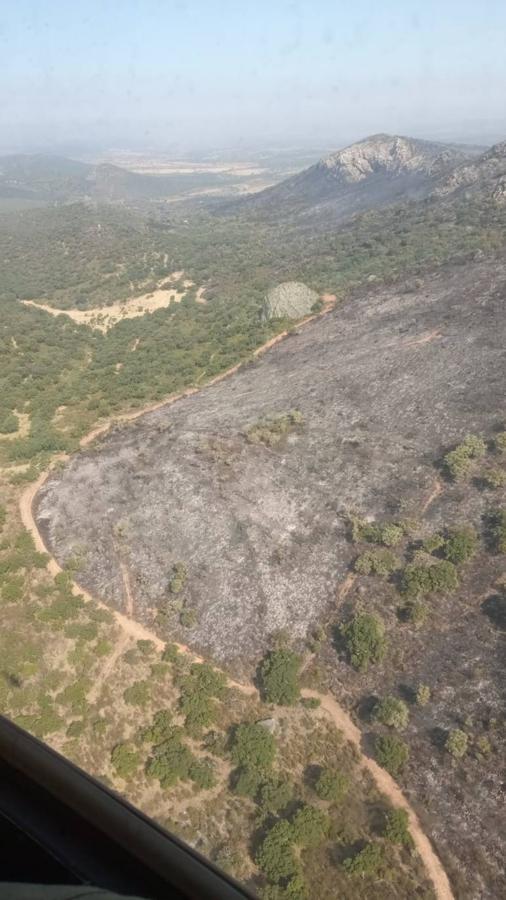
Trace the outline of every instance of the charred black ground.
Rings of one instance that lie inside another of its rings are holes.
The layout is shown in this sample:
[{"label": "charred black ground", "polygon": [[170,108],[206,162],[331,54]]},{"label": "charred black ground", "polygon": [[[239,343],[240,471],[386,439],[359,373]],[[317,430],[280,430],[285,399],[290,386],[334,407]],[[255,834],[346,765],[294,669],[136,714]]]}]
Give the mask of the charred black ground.
[{"label": "charred black ground", "polygon": [[[342,513],[352,509],[380,518],[397,514],[407,503],[416,515],[435,477],[434,462],[466,432],[486,429],[499,415],[503,400],[502,325],[505,267],[477,264],[437,273],[412,290],[366,292],[347,301],[330,314],[306,327],[231,378],[173,406],[163,408],[108,436],[98,448],[77,456],[45,485],[38,499],[38,520],[59,562],[80,561],[79,582],[108,601],[151,624],[158,610],[169,611],[168,632],[178,629],[170,587],[172,566],[183,562],[188,577],[179,602],[192,612],[186,638],[195,646],[221,660],[252,658],[261,652],[273,631],[287,627],[295,639],[325,616],[349,564],[350,553]],[[303,417],[273,446],[253,442],[247,430],[261,421],[288,415],[294,409]]]}]

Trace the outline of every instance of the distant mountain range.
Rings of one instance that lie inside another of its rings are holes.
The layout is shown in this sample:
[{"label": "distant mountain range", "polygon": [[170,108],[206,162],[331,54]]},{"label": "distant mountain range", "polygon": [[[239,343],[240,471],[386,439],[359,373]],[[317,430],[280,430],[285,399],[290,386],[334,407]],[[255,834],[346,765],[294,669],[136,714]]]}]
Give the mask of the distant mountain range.
[{"label": "distant mountain range", "polygon": [[[345,222],[357,213],[390,205],[405,200],[419,200],[432,196],[444,199],[456,193],[486,191],[499,201],[506,196],[506,141],[482,153],[449,145],[404,137],[378,134],[336,152],[308,168],[260,192],[237,199],[219,202],[214,210],[226,215],[242,215],[273,221],[289,218],[312,227],[334,226]],[[109,164],[93,165],[61,157],[42,155],[0,156],[0,200],[38,203],[69,202],[86,199],[103,202],[126,203],[161,200],[181,194],[192,185],[187,176],[142,174]]]},{"label": "distant mountain range", "polygon": [[215,176],[175,174],[161,175],[136,173],[111,164],[92,165],[63,157],[40,154],[34,155],[23,155],[0,156],[0,201],[8,199],[37,204],[91,200],[106,202],[123,202],[154,201],[177,195],[191,189],[215,184],[220,179]]}]

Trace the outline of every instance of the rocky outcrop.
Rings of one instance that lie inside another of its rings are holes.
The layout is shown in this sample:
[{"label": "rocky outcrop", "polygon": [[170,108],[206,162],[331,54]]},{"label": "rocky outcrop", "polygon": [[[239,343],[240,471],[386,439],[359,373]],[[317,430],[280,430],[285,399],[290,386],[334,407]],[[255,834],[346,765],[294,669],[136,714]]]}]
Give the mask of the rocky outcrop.
[{"label": "rocky outcrop", "polygon": [[445,197],[461,191],[472,193],[485,192],[499,202],[505,202],[506,192],[506,141],[495,145],[488,151],[472,160],[456,168],[435,187],[433,194],[437,197]]},{"label": "rocky outcrop", "polygon": [[332,154],[311,167],[273,187],[235,203],[233,209],[247,211],[248,215],[279,221],[280,217],[293,217],[304,220],[310,228],[327,228],[348,220],[358,212],[375,209],[407,199],[420,199],[429,195],[440,179],[468,160],[467,156],[447,145],[399,136],[380,134],[365,139]]},{"label": "rocky outcrop", "polygon": [[462,154],[440,144],[398,136],[379,134],[363,140],[335,153],[318,163],[316,168],[331,173],[335,179],[345,183],[352,184],[377,175],[381,173],[393,176],[410,173],[421,173],[433,177],[454,166],[463,158]]},{"label": "rocky outcrop", "polygon": [[319,298],[318,294],[302,282],[283,282],[268,292],[264,302],[264,315],[265,319],[282,318],[290,318],[297,319],[309,314]]}]

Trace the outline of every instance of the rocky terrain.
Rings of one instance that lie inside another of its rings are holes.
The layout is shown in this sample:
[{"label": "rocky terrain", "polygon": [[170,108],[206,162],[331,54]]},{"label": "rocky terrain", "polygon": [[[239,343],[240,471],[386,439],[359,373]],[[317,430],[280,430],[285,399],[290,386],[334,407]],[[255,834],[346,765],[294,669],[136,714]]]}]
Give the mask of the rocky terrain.
[{"label": "rocky terrain", "polygon": [[235,209],[268,217],[289,214],[313,223],[320,219],[322,225],[334,225],[345,221],[360,211],[377,208],[406,199],[420,199],[428,195],[440,179],[468,160],[466,154],[452,147],[437,143],[398,136],[379,134],[367,138],[337,152],[298,174],[250,198],[246,198],[235,205]]},{"label": "rocky terrain", "polygon": [[493,197],[497,202],[506,202],[506,141],[496,145],[475,159],[461,164],[445,177],[441,181],[434,189],[434,196],[443,197],[460,193],[465,193],[469,196],[479,193]]}]

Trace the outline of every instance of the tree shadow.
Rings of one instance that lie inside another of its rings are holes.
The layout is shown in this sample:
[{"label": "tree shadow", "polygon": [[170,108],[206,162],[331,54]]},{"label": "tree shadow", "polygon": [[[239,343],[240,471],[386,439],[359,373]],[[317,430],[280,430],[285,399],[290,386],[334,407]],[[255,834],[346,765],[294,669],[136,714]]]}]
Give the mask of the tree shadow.
[{"label": "tree shadow", "polygon": [[481,605],[481,610],[495,627],[502,631],[506,631],[506,596],[495,594],[486,598]]},{"label": "tree shadow", "polygon": [[315,791],[316,784],[321,775],[323,771],[323,767],[317,764],[309,764],[304,771],[303,780],[305,785],[311,789]]},{"label": "tree shadow", "polygon": [[373,720],[373,716],[374,710],[378,703],[380,698],[376,695],[370,694],[361,697],[357,707],[357,714],[360,720],[365,723],[371,723]]},{"label": "tree shadow", "polygon": [[398,686],[398,690],[401,697],[405,702],[412,704],[416,703],[416,692],[414,688],[410,685],[401,682]]},{"label": "tree shadow", "polygon": [[429,734],[430,739],[432,744],[438,749],[443,750],[445,746],[448,735],[448,731],[440,726],[435,726],[434,728],[430,729]]}]

